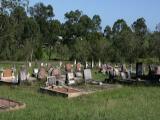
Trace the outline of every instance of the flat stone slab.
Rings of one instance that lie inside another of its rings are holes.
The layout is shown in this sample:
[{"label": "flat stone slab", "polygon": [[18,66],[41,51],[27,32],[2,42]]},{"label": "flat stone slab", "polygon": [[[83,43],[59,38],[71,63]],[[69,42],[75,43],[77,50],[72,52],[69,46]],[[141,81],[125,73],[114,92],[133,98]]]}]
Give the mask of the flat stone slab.
[{"label": "flat stone slab", "polygon": [[0,98],[0,112],[9,111],[11,111],[21,109],[26,107],[27,106],[23,103],[18,102],[13,100],[2,98]]},{"label": "flat stone slab", "polygon": [[84,95],[82,94],[84,93],[79,90],[74,88],[66,87],[55,87],[55,88],[51,86],[49,87],[42,87],[40,88],[41,92],[43,92],[54,95],[59,95],[70,98],[79,97],[77,96]]}]

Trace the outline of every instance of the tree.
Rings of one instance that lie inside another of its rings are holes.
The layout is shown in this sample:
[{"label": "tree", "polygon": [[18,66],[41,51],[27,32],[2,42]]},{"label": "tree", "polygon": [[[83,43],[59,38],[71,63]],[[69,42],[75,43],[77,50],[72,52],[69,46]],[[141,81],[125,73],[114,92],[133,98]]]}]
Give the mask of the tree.
[{"label": "tree", "polygon": [[101,24],[101,19],[99,15],[94,15],[92,19],[93,25],[94,26],[93,31],[100,32],[101,32],[102,27],[100,26]]},{"label": "tree", "polygon": [[107,39],[111,39],[112,32],[111,27],[107,25],[104,30],[104,35]]},{"label": "tree", "polygon": [[1,0],[1,6],[0,10],[2,13],[6,13],[7,15],[8,12],[12,12],[16,7],[22,7],[26,10],[28,10],[29,0]]},{"label": "tree", "polygon": [[140,18],[138,19],[132,24],[132,28],[135,33],[139,36],[143,37],[147,32],[147,26],[145,22],[145,19],[144,18]]}]

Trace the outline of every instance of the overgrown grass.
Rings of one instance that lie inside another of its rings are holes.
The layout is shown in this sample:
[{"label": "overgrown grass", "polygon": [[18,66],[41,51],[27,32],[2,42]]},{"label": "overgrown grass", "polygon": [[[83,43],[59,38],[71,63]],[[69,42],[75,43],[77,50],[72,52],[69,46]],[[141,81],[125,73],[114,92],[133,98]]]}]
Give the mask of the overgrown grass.
[{"label": "overgrown grass", "polygon": [[26,108],[22,110],[11,112],[0,113],[0,120],[57,120],[128,120],[156,120],[160,119],[160,111],[159,113],[160,107],[160,87],[124,87],[120,89],[111,90],[107,90],[102,92],[98,92],[94,94],[83,96],[76,98],[72,99],[68,99],[61,97],[55,96],[51,96],[44,94],[38,92],[39,88],[42,84],[35,84],[32,86],[0,86],[0,97],[4,97],[9,98],[20,101],[26,103]]}]

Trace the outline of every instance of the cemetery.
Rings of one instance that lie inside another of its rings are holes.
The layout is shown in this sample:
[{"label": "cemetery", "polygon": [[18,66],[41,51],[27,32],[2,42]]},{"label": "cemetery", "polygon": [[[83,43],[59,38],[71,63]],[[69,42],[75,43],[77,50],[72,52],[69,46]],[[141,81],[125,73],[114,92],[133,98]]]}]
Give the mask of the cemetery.
[{"label": "cemetery", "polygon": [[[98,62],[94,64],[94,66],[92,62],[87,62],[84,64],[79,63],[81,62],[75,63],[70,61],[66,62],[40,62],[36,63],[32,62],[11,64],[4,64],[0,63],[0,68],[3,68],[0,81],[0,97],[3,97],[0,100],[0,115],[9,111],[16,111],[21,113],[25,115],[27,110],[29,112],[31,109],[37,111],[40,116],[41,111],[45,110],[43,106],[47,106],[47,109],[52,110],[52,106],[56,107],[56,103],[58,105],[57,107],[62,110],[64,109],[61,104],[68,109],[70,113],[75,111],[69,108],[72,103],[75,110],[78,103],[82,109],[84,103],[88,111],[92,103],[93,105],[93,110],[98,110],[100,105],[103,109],[102,105],[107,103],[105,110],[110,109],[124,110],[121,108],[117,108],[115,107],[123,104],[122,100],[120,96],[123,95],[127,96],[126,100],[129,102],[129,94],[133,94],[136,99],[137,100],[132,103],[134,107],[137,103],[139,93],[140,94],[152,94],[152,92],[147,93],[147,89],[155,90],[155,88],[158,93],[158,89],[153,86],[159,86],[159,69],[158,65],[148,65],[140,63],[130,65],[128,64],[103,64]],[[113,109],[109,107],[113,104],[110,100],[114,100],[114,96],[118,96],[119,96],[116,101],[118,102],[116,106],[113,105]],[[16,82],[12,80],[12,76],[16,76]],[[18,118],[18,114],[15,114],[14,118]],[[136,87],[135,94],[132,90]],[[41,109],[36,108],[37,104]],[[146,98],[142,98],[144,103]],[[55,114],[59,114],[56,109]],[[99,105],[99,102],[104,104]],[[90,101],[86,103],[85,100]],[[5,76],[8,79],[4,79]],[[143,87],[138,87],[142,85]],[[149,88],[146,86],[151,86]],[[144,104],[140,102],[139,104]],[[93,113],[96,111],[92,111]],[[23,101],[19,102],[16,101]],[[47,114],[46,112],[43,113]],[[105,103],[102,102],[105,101]]]}]

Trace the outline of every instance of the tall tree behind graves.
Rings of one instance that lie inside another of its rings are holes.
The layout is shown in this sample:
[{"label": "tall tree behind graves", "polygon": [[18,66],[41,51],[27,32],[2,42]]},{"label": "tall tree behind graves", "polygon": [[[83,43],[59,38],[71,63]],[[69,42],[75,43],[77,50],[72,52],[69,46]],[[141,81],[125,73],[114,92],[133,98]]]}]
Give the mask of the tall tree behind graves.
[{"label": "tall tree behind graves", "polygon": [[138,19],[132,24],[132,28],[135,35],[136,36],[135,41],[137,48],[136,46],[135,54],[136,54],[138,58],[145,58],[146,56],[147,51],[147,47],[148,45],[146,40],[146,36],[148,32],[147,30],[147,26],[145,22],[145,19],[144,18],[140,18]]}]

